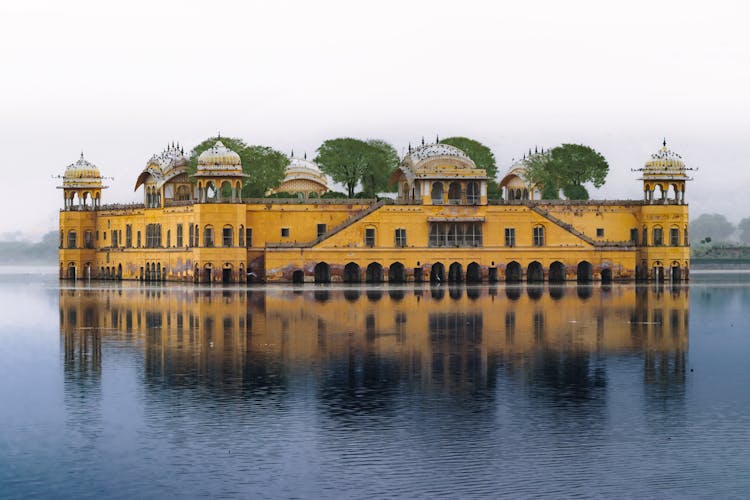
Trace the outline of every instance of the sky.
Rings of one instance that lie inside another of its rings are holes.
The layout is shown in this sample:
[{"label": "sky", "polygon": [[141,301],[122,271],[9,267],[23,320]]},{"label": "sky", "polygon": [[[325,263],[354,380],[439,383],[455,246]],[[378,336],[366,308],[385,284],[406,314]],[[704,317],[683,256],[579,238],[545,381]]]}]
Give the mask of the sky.
[{"label": "sky", "polygon": [[745,158],[750,132],[750,7],[739,1],[534,1],[514,2],[377,1],[132,1],[126,2],[26,0],[22,2],[0,2],[0,146],[4,159],[0,169],[5,188],[0,199],[0,233],[35,238],[57,227],[62,198],[56,178],[83,152],[108,178],[103,203],[143,200],[132,188],[147,159],[175,140],[188,149],[216,133],[243,138],[246,142],[311,155],[325,139],[344,136],[385,139],[400,152],[424,138],[469,136],[492,148],[501,173],[530,148],[582,142],[605,155],[611,168],[605,187],[590,191],[593,198],[642,198],[637,169],[661,146],[662,139],[697,170],[685,193],[693,217],[703,213],[724,213],[733,223],[750,216],[750,169]]}]

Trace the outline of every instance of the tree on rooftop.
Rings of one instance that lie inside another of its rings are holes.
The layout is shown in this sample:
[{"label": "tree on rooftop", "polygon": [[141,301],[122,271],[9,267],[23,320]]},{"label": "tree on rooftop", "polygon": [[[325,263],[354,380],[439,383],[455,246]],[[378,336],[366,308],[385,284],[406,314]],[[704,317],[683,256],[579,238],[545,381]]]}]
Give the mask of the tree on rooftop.
[{"label": "tree on rooftop", "polygon": [[332,177],[334,181],[344,184],[347,188],[349,198],[354,197],[356,186],[361,182],[364,196],[372,197],[378,192],[388,189],[388,179],[398,163],[398,156],[395,150],[387,143],[379,140],[364,141],[352,138],[338,138],[325,141],[318,149],[315,161],[320,167],[321,171]]},{"label": "tree on rooftop", "polygon": [[263,197],[268,190],[277,186],[282,182],[289,159],[285,154],[266,146],[248,146],[243,139],[227,137],[212,137],[203,141],[191,150],[187,172],[191,175],[197,171],[197,164],[198,156],[204,151],[210,148],[219,140],[228,148],[234,151],[240,156],[243,172],[250,175],[243,180],[242,197]]},{"label": "tree on rooftop", "polygon": [[574,144],[563,144],[540,156],[534,155],[527,166],[528,177],[532,183],[543,185],[548,189],[551,195],[553,191],[562,189],[564,194],[570,199],[588,199],[589,195],[583,184],[590,181],[596,187],[600,187],[604,184],[609,168],[607,161],[601,154],[589,146]]},{"label": "tree on rooftop", "polygon": [[498,188],[496,179],[497,169],[494,155],[490,148],[478,141],[465,137],[450,137],[440,140],[440,143],[451,145],[461,150],[474,162],[477,167],[486,171],[488,178],[488,199],[499,199],[502,195]]}]

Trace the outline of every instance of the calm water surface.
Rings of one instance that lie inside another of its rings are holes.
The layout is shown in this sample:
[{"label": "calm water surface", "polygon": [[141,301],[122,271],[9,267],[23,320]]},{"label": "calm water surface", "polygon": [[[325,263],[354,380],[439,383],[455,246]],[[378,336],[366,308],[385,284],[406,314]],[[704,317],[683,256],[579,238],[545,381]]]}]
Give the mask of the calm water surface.
[{"label": "calm water surface", "polygon": [[348,497],[645,496],[746,497],[750,489],[750,275],[694,274],[690,287],[620,286],[509,287],[339,287],[200,288],[165,285],[58,283],[55,276],[28,269],[0,269],[0,497]]}]

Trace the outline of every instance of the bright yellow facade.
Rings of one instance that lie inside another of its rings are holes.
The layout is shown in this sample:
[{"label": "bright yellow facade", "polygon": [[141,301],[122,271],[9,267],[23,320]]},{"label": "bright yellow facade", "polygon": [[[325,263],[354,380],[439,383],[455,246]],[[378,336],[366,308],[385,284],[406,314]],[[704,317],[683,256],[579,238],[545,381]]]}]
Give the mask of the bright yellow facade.
[{"label": "bright yellow facade", "polygon": [[[130,279],[154,281],[227,282],[261,281],[272,282],[544,281],[687,280],[689,267],[688,208],[684,200],[685,169],[664,146],[644,168],[644,201],[538,201],[525,199],[500,202],[487,201],[487,177],[462,151],[444,144],[426,145],[409,152],[391,179],[398,187],[397,200],[239,199],[243,178],[238,156],[219,143],[199,158],[199,168],[192,182],[188,179],[180,151],[174,150],[150,163],[137,181],[144,189],[143,205],[107,205],[75,203],[85,187],[98,200],[102,182],[97,168],[86,162],[86,186],[78,185],[79,167],[69,166],[64,181],[65,207],[60,214],[60,277],[83,279]],[[657,183],[667,187],[655,195],[653,188]],[[674,198],[666,197],[673,185]],[[99,174],[98,188],[91,185]]]}]

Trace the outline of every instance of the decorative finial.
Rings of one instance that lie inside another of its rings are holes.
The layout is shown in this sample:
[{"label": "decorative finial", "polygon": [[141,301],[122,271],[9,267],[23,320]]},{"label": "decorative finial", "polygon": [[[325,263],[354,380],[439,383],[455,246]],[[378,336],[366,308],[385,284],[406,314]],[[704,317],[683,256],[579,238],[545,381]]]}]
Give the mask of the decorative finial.
[{"label": "decorative finial", "polygon": [[667,148],[666,147],[666,140],[664,136],[663,143],[663,147]]},{"label": "decorative finial", "polygon": [[425,144],[424,136],[422,136],[421,143],[423,147]]},{"label": "decorative finial", "polygon": [[538,149],[536,145],[535,146],[534,153],[537,154],[538,154]]},{"label": "decorative finial", "polygon": [[220,141],[221,137],[220,130],[219,132],[218,130],[217,139],[219,139]]},{"label": "decorative finial", "polygon": [[436,144],[439,144],[440,142],[439,135],[436,134]]},{"label": "decorative finial", "polygon": [[306,160],[307,159],[306,150],[304,153],[304,159]]},{"label": "decorative finial", "polygon": [[82,149],[81,152],[80,159],[83,160],[84,158],[84,154]]},{"label": "decorative finial", "polygon": [[291,153],[291,155],[289,155],[293,158],[294,156],[294,152],[292,148]]},{"label": "decorative finial", "polygon": [[412,149],[410,141],[408,144],[408,152],[411,153]]}]

